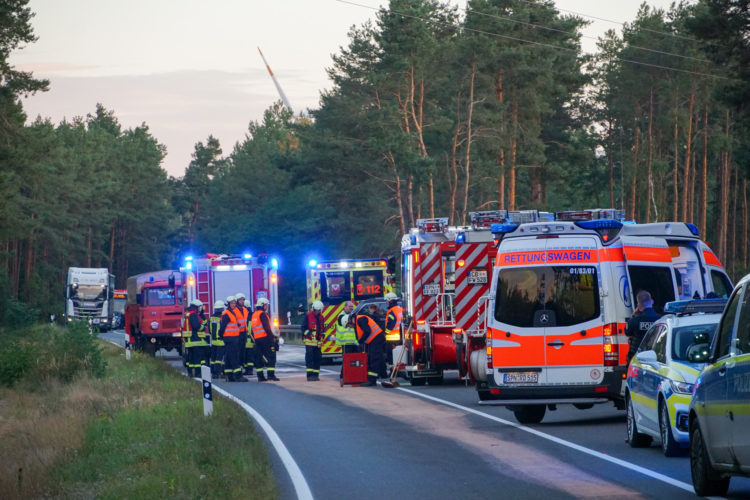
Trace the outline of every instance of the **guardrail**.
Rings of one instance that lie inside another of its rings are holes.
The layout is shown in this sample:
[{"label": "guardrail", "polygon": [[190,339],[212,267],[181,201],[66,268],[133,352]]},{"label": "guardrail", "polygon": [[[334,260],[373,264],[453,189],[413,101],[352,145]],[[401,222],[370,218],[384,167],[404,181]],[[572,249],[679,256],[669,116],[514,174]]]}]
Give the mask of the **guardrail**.
[{"label": "guardrail", "polygon": [[298,342],[302,342],[302,334],[299,325],[279,325],[279,331],[281,335],[285,341]]}]

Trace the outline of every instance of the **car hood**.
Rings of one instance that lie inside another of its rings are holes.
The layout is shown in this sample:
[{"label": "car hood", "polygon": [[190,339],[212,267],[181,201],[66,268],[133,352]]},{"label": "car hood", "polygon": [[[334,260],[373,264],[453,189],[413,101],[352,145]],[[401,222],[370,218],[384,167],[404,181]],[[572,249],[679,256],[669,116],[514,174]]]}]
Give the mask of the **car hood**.
[{"label": "car hood", "polygon": [[[675,362],[671,362],[670,368],[672,372],[682,378],[682,381],[687,383],[694,384],[705,364],[703,363]],[[677,381],[678,377],[670,377]]]}]

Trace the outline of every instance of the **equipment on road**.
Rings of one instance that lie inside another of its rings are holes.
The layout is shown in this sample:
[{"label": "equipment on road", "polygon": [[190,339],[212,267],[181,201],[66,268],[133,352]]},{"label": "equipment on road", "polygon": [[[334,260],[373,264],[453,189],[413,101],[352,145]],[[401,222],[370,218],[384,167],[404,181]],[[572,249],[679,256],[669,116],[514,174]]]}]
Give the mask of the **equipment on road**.
[{"label": "equipment on road", "polygon": [[406,353],[406,346],[410,344],[411,340],[411,330],[412,322],[409,320],[409,325],[404,335],[405,340],[403,345],[399,347],[397,356],[394,358],[394,362],[389,379],[381,381],[381,386],[385,388],[396,388],[401,386],[397,379],[399,371],[403,369],[402,363]]},{"label": "equipment on road", "polygon": [[65,310],[66,322],[79,321],[85,321],[103,331],[107,330],[111,327],[113,319],[113,311],[114,277],[106,268],[87,268],[69,267],[67,275]]},{"label": "equipment on road", "polygon": [[342,366],[343,372],[342,377],[340,380],[340,386],[348,385],[359,386],[368,382],[367,354],[363,352],[364,353],[344,353],[343,356]]},{"label": "equipment on road", "polygon": [[181,276],[176,270],[162,270],[129,277],[127,281],[127,305],[125,311],[125,330],[130,344],[136,349],[147,353],[153,356],[160,349],[176,349],[181,355],[183,350],[181,328],[181,320],[183,313],[183,300]]},{"label": "equipment on road", "polygon": [[348,259],[336,261],[310,261],[306,271],[308,309],[322,306],[322,313],[324,324],[324,340],[321,346],[321,352],[324,363],[342,361],[342,346],[335,341],[336,321],[343,310],[346,302],[351,301],[355,306],[361,301],[373,298],[384,298],[386,293],[393,292],[394,280],[392,265],[385,259]]}]

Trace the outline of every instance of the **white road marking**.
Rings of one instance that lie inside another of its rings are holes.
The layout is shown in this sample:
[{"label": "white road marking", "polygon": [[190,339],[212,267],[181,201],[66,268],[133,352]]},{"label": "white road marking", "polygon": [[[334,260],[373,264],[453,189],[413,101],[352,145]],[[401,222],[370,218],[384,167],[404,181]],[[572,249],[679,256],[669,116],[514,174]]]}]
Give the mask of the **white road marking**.
[{"label": "white road marking", "polygon": [[640,466],[585,447],[526,426],[485,413],[454,403],[408,389],[404,388],[397,389],[421,398],[429,400],[451,407],[516,428],[520,430],[578,451],[612,463],[687,491],[694,493],[693,486],[670,477]]},{"label": "white road marking", "polygon": [[[274,447],[289,475],[297,494],[297,498],[301,500],[311,500],[314,498],[307,482],[299,467],[279,436],[267,421],[254,409],[243,401],[216,385],[212,384],[212,389],[241,406],[261,427]],[[106,339],[109,342],[119,347],[124,348],[124,346],[113,341]],[[202,383],[201,378],[194,378],[192,379]],[[183,376],[188,376],[184,373],[180,372]]]}]

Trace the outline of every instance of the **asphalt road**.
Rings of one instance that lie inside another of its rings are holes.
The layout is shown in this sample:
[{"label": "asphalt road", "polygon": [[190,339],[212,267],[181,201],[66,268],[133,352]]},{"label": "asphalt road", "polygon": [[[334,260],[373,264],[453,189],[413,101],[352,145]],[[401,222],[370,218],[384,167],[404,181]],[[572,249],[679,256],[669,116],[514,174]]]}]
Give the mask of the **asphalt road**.
[{"label": "asphalt road", "polygon": [[[505,407],[478,406],[476,392],[448,374],[444,385],[412,388],[402,379],[400,389],[339,387],[337,366],[324,367],[320,382],[306,382],[303,346],[284,345],[280,351],[276,373],[282,380],[276,383],[237,383],[215,382],[214,386],[225,390],[257,411],[273,428],[295,462],[315,499],[407,497],[411,499],[462,498],[645,498],[693,498],[688,457],[664,458],[657,441],[648,449],[632,449],[625,441],[625,413],[608,404],[581,411],[570,405],[560,405],[556,411],[548,411],[542,423],[522,427]],[[279,453],[270,451],[282,498],[296,498],[295,488]],[[728,498],[750,498],[750,479],[732,478]],[[173,352],[157,352],[179,370],[183,368]],[[122,345],[123,332],[110,332],[99,336]]]}]

